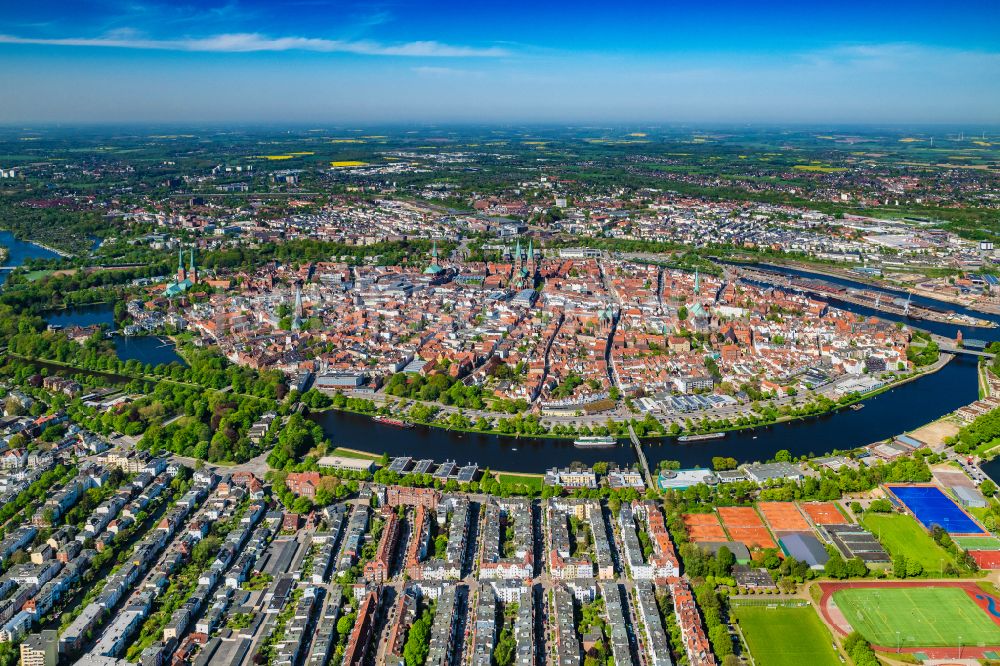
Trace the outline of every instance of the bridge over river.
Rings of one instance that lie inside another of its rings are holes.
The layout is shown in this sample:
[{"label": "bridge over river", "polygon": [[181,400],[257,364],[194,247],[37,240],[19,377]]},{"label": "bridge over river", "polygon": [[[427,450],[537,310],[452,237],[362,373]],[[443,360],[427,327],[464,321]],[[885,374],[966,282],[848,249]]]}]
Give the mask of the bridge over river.
[{"label": "bridge over river", "polygon": [[932,334],[931,338],[938,346],[941,351],[956,354],[965,354],[978,356],[988,358],[993,358],[995,354],[988,352],[981,348],[975,346],[957,345],[955,339],[949,338],[936,334]]}]

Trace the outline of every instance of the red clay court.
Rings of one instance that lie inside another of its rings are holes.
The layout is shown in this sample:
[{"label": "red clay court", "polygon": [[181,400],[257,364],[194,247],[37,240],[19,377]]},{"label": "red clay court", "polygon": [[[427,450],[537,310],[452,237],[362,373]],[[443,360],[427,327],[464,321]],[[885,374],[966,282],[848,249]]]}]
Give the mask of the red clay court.
[{"label": "red clay court", "polygon": [[758,504],[758,509],[774,532],[811,532],[811,527],[793,502],[762,502]]},{"label": "red clay court", "polygon": [[717,542],[729,540],[722,527],[717,516],[713,513],[706,513],[704,514],[684,514],[683,520],[688,532],[690,538],[692,542]]},{"label": "red clay court", "polygon": [[849,522],[838,509],[834,503],[828,502],[819,502],[815,503],[805,503],[801,504],[802,508],[809,517],[818,525],[836,525],[849,524]]},{"label": "red clay court", "polygon": [[777,546],[771,537],[770,533],[755,510],[750,507],[721,507],[717,510],[724,525],[732,540],[742,542],[749,548],[776,548]]}]

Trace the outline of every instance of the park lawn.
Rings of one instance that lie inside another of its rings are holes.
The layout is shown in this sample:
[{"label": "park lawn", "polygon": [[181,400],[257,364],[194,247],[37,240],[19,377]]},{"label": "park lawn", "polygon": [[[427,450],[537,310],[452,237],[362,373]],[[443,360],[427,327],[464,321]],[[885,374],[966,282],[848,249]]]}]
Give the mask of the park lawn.
[{"label": "park lawn", "polygon": [[969,455],[973,455],[978,456],[983,459],[989,459],[993,457],[991,454],[995,449],[1000,448],[1000,438],[996,438],[979,444]]},{"label": "park lawn", "polygon": [[935,542],[919,523],[909,515],[901,514],[879,514],[867,512],[862,519],[863,525],[876,536],[894,559],[903,554],[908,561],[915,560],[923,566],[924,571],[932,573],[941,573],[944,564],[950,563],[955,566],[955,562],[951,555]]},{"label": "park lawn", "polygon": [[381,455],[337,447],[329,454],[347,458],[366,460],[377,460],[381,458]]},{"label": "park lawn", "polygon": [[544,477],[539,475],[525,475],[498,473],[496,478],[501,484],[514,485],[520,484],[538,492],[542,490]]},{"label": "park lawn", "polygon": [[27,273],[25,277],[30,282],[34,282],[55,272],[51,270],[35,270]]},{"label": "park lawn", "polygon": [[781,606],[770,608],[763,606],[734,606],[733,610],[756,664],[771,666],[797,666],[807,663],[811,666],[840,666],[841,662],[831,644],[831,634],[822,623],[812,606],[791,607]]},{"label": "park lawn", "polygon": [[925,587],[871,588],[859,587],[839,590],[833,594],[833,599],[851,626],[873,644],[887,648],[900,647],[933,647],[971,645],[1000,646],[1000,628],[983,609],[976,604],[963,588],[925,586]]}]

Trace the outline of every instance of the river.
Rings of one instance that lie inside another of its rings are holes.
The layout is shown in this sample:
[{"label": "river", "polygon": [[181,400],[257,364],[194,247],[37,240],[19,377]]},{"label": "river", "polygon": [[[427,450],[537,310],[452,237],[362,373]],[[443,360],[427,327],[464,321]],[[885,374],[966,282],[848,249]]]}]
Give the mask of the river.
[{"label": "river", "polygon": [[[133,337],[115,336],[114,343],[118,357],[123,360],[136,360],[154,365],[175,362],[184,364],[183,360],[176,352],[174,344],[169,340],[155,336],[145,336]],[[114,328],[113,306],[107,304],[98,304],[51,311],[45,314],[47,323],[64,326],[84,326],[105,324]],[[14,267],[19,266],[29,259],[45,259],[58,258],[58,254],[36,244],[19,240],[9,231],[0,230],[0,244],[8,249],[9,255],[4,265]],[[10,271],[2,270],[0,274],[0,284],[6,281]]]},{"label": "river", "polygon": [[[678,460],[683,467],[710,467],[713,456],[730,456],[741,462],[765,461],[784,449],[795,455],[821,455],[837,449],[847,450],[882,440],[923,425],[978,399],[977,360],[961,354],[937,372],[894,388],[865,401],[863,410],[845,410],[817,417],[732,433],[721,439],[682,444],[671,438],[644,440],[644,450],[651,468],[663,460]],[[600,460],[630,465],[636,461],[632,447],[592,450],[575,449],[568,440],[513,438],[491,435],[463,434],[431,428],[400,429],[372,422],[363,416],[330,411],[316,417],[335,445],[387,454],[474,462],[497,470],[538,473],[553,466],[564,466],[575,460],[589,464]],[[833,301],[836,306],[865,315],[900,321],[952,338],[958,329],[956,325],[908,321],[861,306]],[[775,268],[789,274],[818,278],[850,287],[871,288],[863,283],[790,269]],[[963,328],[964,337],[1000,341],[1000,329]],[[915,296],[912,300],[989,319],[998,319],[949,304]]]},{"label": "river", "polygon": [[988,461],[981,463],[980,467],[986,475],[990,477],[996,483],[1000,484],[1000,455]]},{"label": "river", "polygon": [[[58,254],[33,243],[22,241],[14,237],[12,232],[0,229],[0,245],[7,248],[9,255],[4,265],[11,267],[19,266],[29,259],[47,259],[58,258]],[[6,281],[9,275],[9,271],[0,269],[0,284]]]},{"label": "river", "polygon": [[[800,269],[771,265],[765,265],[760,268],[788,275],[816,279],[849,288],[881,291],[902,298],[910,297],[913,304],[918,305],[931,306],[959,314],[1000,323],[1000,316],[990,314],[968,309],[963,306],[923,296],[909,294],[895,289],[876,287],[870,284],[843,278],[814,273]],[[986,328],[966,326],[922,320],[909,319],[863,306],[848,303],[835,298],[828,298],[829,302],[839,308],[868,316],[877,316],[886,320],[899,321],[953,339],[960,328],[965,339],[978,339],[988,341],[1000,340],[1000,328]]]},{"label": "river", "polygon": [[[710,467],[712,456],[731,456],[742,462],[765,461],[784,448],[794,455],[820,455],[837,449],[844,450],[886,439],[924,424],[977,399],[976,360],[966,356],[959,356],[936,373],[894,388],[866,401],[862,410],[848,409],[803,420],[729,433],[722,439],[682,444],[671,438],[644,440],[644,450],[651,467],[656,467],[661,460],[677,460],[684,467]],[[381,453],[431,458],[438,461],[452,459],[461,463],[472,461],[495,470],[538,473],[553,466],[565,466],[574,461],[590,464],[601,460],[629,466],[637,460],[630,445],[610,449],[577,450],[569,440],[546,438],[513,438],[504,436],[461,433],[421,426],[403,429],[376,423],[364,416],[330,410],[315,417],[335,445]]]},{"label": "river", "polygon": [[[710,467],[712,456],[731,456],[742,462],[771,459],[778,450],[786,449],[794,455],[827,453],[835,449],[848,449],[885,439],[936,419],[977,398],[976,360],[960,355],[937,373],[895,388],[864,402],[864,410],[846,410],[810,419],[728,434],[725,438],[692,444],[679,444],[672,438],[645,441],[644,450],[651,466],[655,467],[660,460],[677,460],[685,467]],[[554,466],[564,466],[575,460],[589,465],[602,460],[628,466],[637,461],[630,445],[609,449],[576,449],[569,440],[546,438],[516,438],[457,432],[425,427],[403,429],[376,423],[363,416],[330,410],[315,417],[335,445],[387,454],[431,458],[437,461],[451,459],[461,463],[472,462],[498,470],[537,473]],[[170,342],[154,336],[131,337],[115,336],[115,347],[120,358],[152,363],[182,362]],[[45,316],[50,323],[66,326],[73,325],[113,324],[112,306],[104,304],[50,312]],[[51,258],[57,255],[38,246],[15,239],[10,232],[0,231],[0,243],[10,249],[9,265],[19,265],[29,258]],[[789,268],[767,267],[788,274],[821,279],[848,287],[871,288],[868,284]],[[1000,318],[924,297],[914,296],[913,303],[927,304],[996,321]],[[922,321],[905,322],[944,336],[953,338],[959,326]],[[850,311],[897,321],[902,318],[833,299],[834,305]],[[1000,341],[1000,329],[963,328],[964,337]],[[1000,477],[1000,458],[993,473]],[[0,281],[6,279],[6,271],[1,271]]]}]

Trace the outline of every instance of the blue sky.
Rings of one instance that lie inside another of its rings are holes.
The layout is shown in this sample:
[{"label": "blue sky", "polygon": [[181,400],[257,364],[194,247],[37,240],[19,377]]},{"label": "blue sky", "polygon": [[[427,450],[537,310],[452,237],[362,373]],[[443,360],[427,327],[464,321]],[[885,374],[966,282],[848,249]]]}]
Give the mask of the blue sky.
[{"label": "blue sky", "polygon": [[325,2],[321,0],[220,0],[194,3],[139,0],[75,0],[26,3],[1,0],[0,10],[0,81],[0,122],[351,122],[682,122],[929,123],[996,124],[1000,118],[1000,2],[975,0],[950,3],[841,0],[837,2],[630,1],[602,2]]}]

